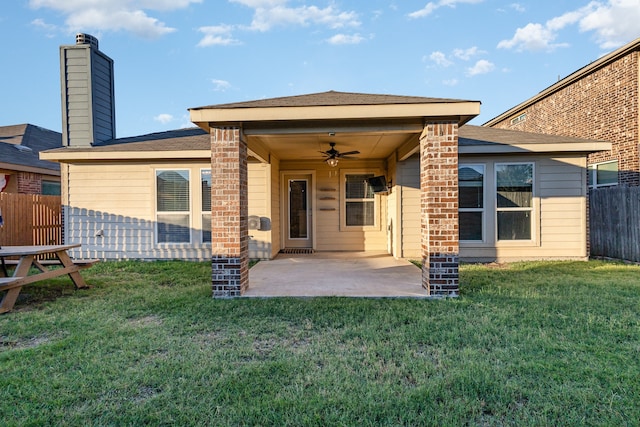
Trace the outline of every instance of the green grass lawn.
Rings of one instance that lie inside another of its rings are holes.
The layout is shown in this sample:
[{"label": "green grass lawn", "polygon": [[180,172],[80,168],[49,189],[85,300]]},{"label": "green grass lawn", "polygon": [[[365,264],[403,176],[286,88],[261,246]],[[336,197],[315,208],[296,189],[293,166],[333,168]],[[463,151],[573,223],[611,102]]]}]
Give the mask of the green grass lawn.
[{"label": "green grass lawn", "polygon": [[131,262],[101,263],[82,273],[92,288],[75,292],[68,277],[26,287],[14,312],[0,316],[0,425],[17,425],[279,425],[402,425],[555,426],[578,425],[628,426],[640,424],[640,267],[608,262],[518,263],[499,268],[471,265],[461,267],[461,296],[455,299],[435,300],[322,298],[212,300],[209,263],[165,262],[143,263]]}]

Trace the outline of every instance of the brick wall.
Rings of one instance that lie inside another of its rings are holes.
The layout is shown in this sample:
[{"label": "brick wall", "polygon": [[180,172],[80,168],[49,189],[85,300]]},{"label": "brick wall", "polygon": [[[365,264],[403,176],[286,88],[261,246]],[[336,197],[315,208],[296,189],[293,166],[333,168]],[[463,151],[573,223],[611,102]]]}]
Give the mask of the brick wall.
[{"label": "brick wall", "polygon": [[20,194],[35,194],[39,195],[42,191],[42,180],[41,175],[33,173],[19,172],[16,174],[17,184],[17,192]]},{"label": "brick wall", "polygon": [[422,283],[423,287],[428,290],[430,295],[439,296],[456,296],[459,292],[459,270],[458,189],[458,127],[456,122],[426,124],[421,138],[420,157],[422,266],[423,264]]},{"label": "brick wall", "polygon": [[[589,164],[618,159],[619,163],[619,184],[640,186],[639,133],[639,57],[640,53],[636,50],[584,76],[570,85],[542,99],[493,126],[494,127],[541,133],[609,141],[613,143],[612,151],[595,153],[589,156]],[[526,119],[513,125],[510,120],[526,112]]]},{"label": "brick wall", "polygon": [[240,296],[248,287],[248,195],[247,144],[241,137],[239,128],[211,128],[212,157],[211,161],[212,179],[211,211],[212,221],[212,278],[213,296],[220,298]]}]

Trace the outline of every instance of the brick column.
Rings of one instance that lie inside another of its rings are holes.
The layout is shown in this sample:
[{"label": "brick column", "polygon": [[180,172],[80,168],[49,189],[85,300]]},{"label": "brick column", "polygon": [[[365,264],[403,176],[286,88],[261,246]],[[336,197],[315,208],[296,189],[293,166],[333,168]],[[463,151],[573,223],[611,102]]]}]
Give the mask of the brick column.
[{"label": "brick column", "polygon": [[227,128],[212,128],[210,132],[212,156],[211,161],[212,183],[211,207],[212,233],[212,285],[214,298],[224,298],[241,296],[248,287],[248,263],[249,259],[248,244],[248,197],[247,146],[241,135],[241,130],[235,126]]},{"label": "brick column", "polygon": [[458,195],[458,127],[457,122],[426,123],[420,141],[421,220],[422,264],[422,286],[433,296],[457,296],[459,292],[459,270]]}]

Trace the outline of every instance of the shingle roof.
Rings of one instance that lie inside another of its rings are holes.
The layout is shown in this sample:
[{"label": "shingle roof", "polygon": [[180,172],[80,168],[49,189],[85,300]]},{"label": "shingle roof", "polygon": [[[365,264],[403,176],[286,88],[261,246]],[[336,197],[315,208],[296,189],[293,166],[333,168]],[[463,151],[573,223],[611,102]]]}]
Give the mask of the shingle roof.
[{"label": "shingle roof", "polygon": [[[66,152],[153,152],[199,150],[211,150],[210,135],[200,128],[186,128],[131,137],[110,140],[102,142],[91,147],[66,147],[60,149]],[[525,132],[469,125],[464,125],[459,130],[459,146],[476,146],[496,144],[503,145],[582,143],[594,142],[593,140]]]},{"label": "shingle roof", "polygon": [[58,163],[39,159],[39,152],[55,148],[62,147],[62,137],[61,133],[29,124],[19,124],[21,125],[0,126],[0,162],[15,166],[19,169],[20,166],[25,167],[40,168],[58,172],[61,169]]},{"label": "shingle roof", "polygon": [[411,96],[404,96],[380,94],[369,94],[333,91],[317,93],[284,97],[271,98],[259,100],[214,105],[191,108],[193,110],[210,108],[221,109],[246,108],[292,107],[336,106],[355,105],[385,105],[408,104],[449,103],[470,102],[465,100]]},{"label": "shingle roof", "polygon": [[184,129],[172,130],[130,137],[109,140],[98,143],[90,147],[64,147],[57,150],[51,150],[48,152],[63,152],[68,153],[91,152],[151,152],[174,151],[201,150],[211,150],[210,135],[200,128],[186,128]]},{"label": "shingle roof", "polygon": [[482,145],[493,144],[536,144],[551,144],[574,143],[590,143],[595,141],[589,139],[566,137],[562,136],[541,134],[496,128],[492,128],[481,126],[465,125],[459,128],[459,137],[458,141],[460,146]]}]

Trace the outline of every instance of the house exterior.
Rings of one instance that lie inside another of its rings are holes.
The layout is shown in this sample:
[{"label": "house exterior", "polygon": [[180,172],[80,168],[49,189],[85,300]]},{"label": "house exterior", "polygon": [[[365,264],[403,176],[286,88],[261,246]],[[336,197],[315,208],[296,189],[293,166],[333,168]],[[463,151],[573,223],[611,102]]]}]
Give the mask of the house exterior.
[{"label": "house exterior", "polygon": [[640,42],[639,38],[587,65],[555,83],[531,98],[517,105],[485,123],[484,126],[497,128],[608,141],[612,143],[611,150],[592,153],[589,157],[589,185],[593,188],[615,185],[640,186]]},{"label": "house exterior", "polygon": [[62,138],[60,133],[30,124],[19,124],[21,125],[0,126],[0,192],[25,194],[48,195],[60,195],[60,168],[59,163],[40,159],[38,154],[42,151],[61,147]]},{"label": "house exterior", "polygon": [[[474,261],[502,261],[521,259],[586,259],[586,160],[588,153],[612,147],[607,143],[569,137],[535,134],[465,125],[480,112],[478,101],[328,91],[321,93],[191,108],[191,120],[199,127],[127,138],[77,142],[71,129],[63,148],[40,154],[43,159],[59,161],[64,179],[62,195],[67,243],[82,243],[76,257],[163,259],[211,259],[213,295],[217,297],[241,296],[249,286],[248,267],[249,258],[271,259],[282,251],[373,251],[423,261],[422,285],[432,295],[458,295],[458,264],[460,259]],[[94,44],[83,44],[83,49],[98,49]]]}]

